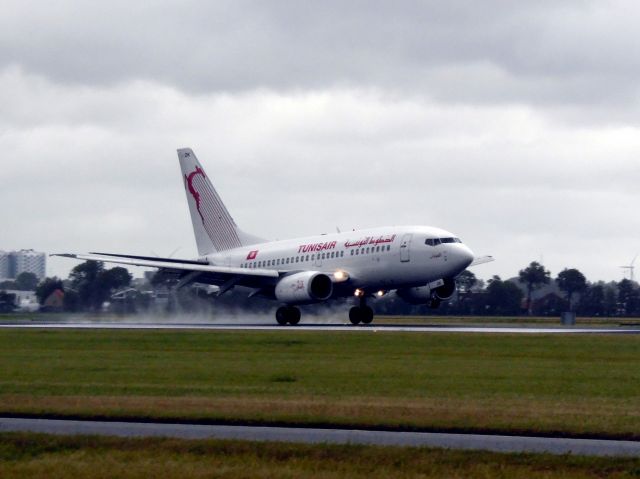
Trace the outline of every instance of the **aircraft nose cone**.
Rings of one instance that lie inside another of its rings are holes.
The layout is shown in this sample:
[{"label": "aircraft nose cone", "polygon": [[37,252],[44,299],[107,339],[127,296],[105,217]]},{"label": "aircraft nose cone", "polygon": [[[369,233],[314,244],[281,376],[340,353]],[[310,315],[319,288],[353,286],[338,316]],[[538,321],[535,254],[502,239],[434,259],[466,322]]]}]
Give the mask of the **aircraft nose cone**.
[{"label": "aircraft nose cone", "polygon": [[465,245],[459,245],[461,246],[459,250],[458,256],[460,263],[460,267],[465,270],[473,261],[475,257],[474,253]]},{"label": "aircraft nose cone", "polygon": [[466,250],[466,258],[468,262],[467,267],[474,261],[475,257],[474,253],[468,248]]}]

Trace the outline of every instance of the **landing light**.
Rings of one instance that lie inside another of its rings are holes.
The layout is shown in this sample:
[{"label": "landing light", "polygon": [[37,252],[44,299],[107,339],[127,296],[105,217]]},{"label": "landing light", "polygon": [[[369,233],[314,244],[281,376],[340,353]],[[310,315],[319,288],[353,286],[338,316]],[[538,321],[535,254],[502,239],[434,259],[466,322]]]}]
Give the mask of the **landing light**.
[{"label": "landing light", "polygon": [[354,296],[359,297],[363,296],[364,295],[364,291],[363,290],[358,288],[354,292]]},{"label": "landing light", "polygon": [[381,290],[380,290],[375,294],[379,297],[381,297],[385,295],[385,291]]},{"label": "landing light", "polygon": [[349,279],[349,275],[344,271],[338,270],[339,271],[335,271],[333,275],[336,282],[341,282],[345,281]]}]

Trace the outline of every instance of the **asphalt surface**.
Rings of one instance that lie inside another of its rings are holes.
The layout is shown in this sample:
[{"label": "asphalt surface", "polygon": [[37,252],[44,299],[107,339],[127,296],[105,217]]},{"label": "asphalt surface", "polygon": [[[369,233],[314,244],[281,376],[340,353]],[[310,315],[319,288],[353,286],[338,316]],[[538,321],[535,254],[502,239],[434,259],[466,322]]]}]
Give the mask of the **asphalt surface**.
[{"label": "asphalt surface", "polygon": [[86,322],[55,322],[39,321],[27,322],[4,322],[0,324],[0,328],[51,329],[126,329],[138,330],[142,329],[169,330],[227,330],[272,331],[276,330],[291,331],[333,331],[356,332],[360,331],[379,332],[411,332],[434,333],[438,332],[457,333],[480,333],[537,334],[640,334],[640,328],[628,327],[548,327],[524,326],[520,327],[508,326],[462,326],[440,325],[378,325],[374,324],[354,326],[350,324],[300,324],[296,326],[281,326],[269,323],[222,323],[188,322],[175,323],[171,322],[131,322],[127,321],[117,322],[98,321]]},{"label": "asphalt surface", "polygon": [[206,425],[62,420],[23,418],[0,418],[0,432],[32,432],[63,435],[97,435],[127,437],[166,437],[190,439],[223,439],[304,443],[350,444],[390,446],[420,446],[451,449],[480,450],[507,453],[542,453],[599,456],[617,456],[640,457],[640,442],[586,439],[550,438],[515,436],[433,433],[304,428]]}]

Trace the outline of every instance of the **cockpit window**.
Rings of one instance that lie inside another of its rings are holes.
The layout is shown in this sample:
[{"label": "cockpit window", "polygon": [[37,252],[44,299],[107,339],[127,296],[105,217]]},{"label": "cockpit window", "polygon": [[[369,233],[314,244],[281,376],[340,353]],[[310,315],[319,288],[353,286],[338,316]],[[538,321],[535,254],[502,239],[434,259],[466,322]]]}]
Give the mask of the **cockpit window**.
[{"label": "cockpit window", "polygon": [[431,246],[436,246],[440,244],[453,243],[461,243],[460,239],[456,237],[448,237],[446,238],[428,238],[425,240],[425,244]]}]

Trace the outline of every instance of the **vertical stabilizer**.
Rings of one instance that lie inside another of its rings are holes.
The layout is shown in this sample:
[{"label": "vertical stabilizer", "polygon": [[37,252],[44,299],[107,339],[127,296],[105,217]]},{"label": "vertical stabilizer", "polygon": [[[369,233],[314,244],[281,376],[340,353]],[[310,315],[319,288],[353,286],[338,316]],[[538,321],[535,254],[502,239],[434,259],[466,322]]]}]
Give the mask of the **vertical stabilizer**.
[{"label": "vertical stabilizer", "polygon": [[233,219],[226,208],[190,147],[177,150],[197,245],[199,255],[205,255],[263,241],[239,230]]}]

